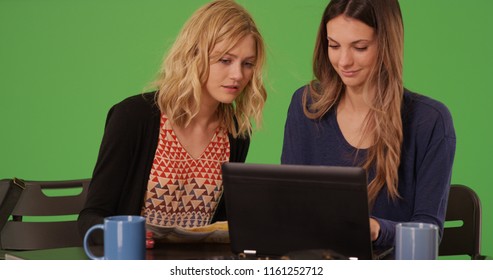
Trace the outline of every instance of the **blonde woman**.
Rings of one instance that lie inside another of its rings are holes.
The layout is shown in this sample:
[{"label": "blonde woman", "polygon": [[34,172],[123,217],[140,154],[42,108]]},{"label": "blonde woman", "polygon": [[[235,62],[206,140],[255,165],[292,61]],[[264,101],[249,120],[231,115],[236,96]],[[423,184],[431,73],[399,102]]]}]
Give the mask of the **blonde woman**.
[{"label": "blonde woman", "polygon": [[248,150],[253,121],[260,125],[262,111],[266,98],[266,92],[262,79],[262,69],[265,57],[263,40],[250,14],[234,1],[218,0],[205,5],[195,12],[184,26],[167,55],[155,84],[158,91],[138,95],[128,98],[112,107],[108,114],[103,138],[85,206],[79,216],[79,226],[82,237],[90,226],[103,222],[104,217],[127,214],[145,216],[148,223],[166,226],[199,227],[226,218],[224,206],[221,166],[224,162],[245,162]]},{"label": "blonde woman", "polygon": [[281,161],[285,164],[331,165],[338,166],[362,166],[367,170],[370,213],[370,228],[374,245],[380,247],[393,247],[396,223],[409,221],[433,223],[443,228],[456,142],[452,119],[448,110],[442,103],[404,89],[402,80],[403,64],[403,23],[398,0],[332,0],[325,9],[319,29],[314,55],[313,68],[315,79],[307,86],[295,91],[288,113],[285,129],[284,142]]}]

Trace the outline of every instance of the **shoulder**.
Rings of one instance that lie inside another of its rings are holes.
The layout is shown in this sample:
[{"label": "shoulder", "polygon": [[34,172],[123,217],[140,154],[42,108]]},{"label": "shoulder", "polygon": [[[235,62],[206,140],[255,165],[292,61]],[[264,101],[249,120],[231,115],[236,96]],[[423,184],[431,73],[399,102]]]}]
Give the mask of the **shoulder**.
[{"label": "shoulder", "polygon": [[128,97],[113,106],[114,107],[120,110],[136,112],[148,112],[150,108],[152,110],[157,108],[155,101],[156,92],[149,92],[147,93],[143,93]]},{"label": "shoulder", "polygon": [[294,92],[294,93],[292,97],[292,102],[295,101],[298,103],[300,103],[302,100],[304,93],[309,90],[309,86],[308,85],[304,85],[300,87]]},{"label": "shoulder", "polygon": [[139,94],[132,96],[126,98],[120,102],[114,105],[110,110],[109,114],[113,116],[128,119],[144,119],[158,115],[159,115],[159,109],[156,104],[155,101],[156,92],[149,92],[147,93]]},{"label": "shoulder", "polygon": [[231,133],[228,132],[228,136],[230,143],[238,146],[242,147],[245,145],[249,145],[250,141],[250,136],[246,135],[234,137]]},{"label": "shoulder", "polygon": [[248,136],[239,137],[235,138],[229,133],[228,134],[230,145],[230,159],[228,159],[232,162],[245,162],[248,153],[250,142],[250,137]]},{"label": "shoulder", "polygon": [[414,125],[422,127],[430,126],[442,128],[445,136],[455,137],[455,132],[454,132],[452,116],[446,105],[439,101],[429,97],[407,90],[404,91],[404,100],[402,113],[404,122]]},{"label": "shoulder", "polygon": [[[235,137],[229,132],[227,132],[229,140],[232,145],[233,146],[238,147],[236,146],[242,147],[245,145],[249,145],[250,141],[250,136],[247,134]],[[236,128],[237,130],[238,128],[238,122],[236,117],[233,117],[234,124]]]},{"label": "shoulder", "polygon": [[[296,90],[293,94],[291,98],[291,102],[289,106],[289,110],[291,113],[295,113],[292,111],[303,112],[303,99],[305,95],[305,92],[309,91],[309,87],[308,85],[304,85]],[[309,94],[306,95],[309,99]]]}]

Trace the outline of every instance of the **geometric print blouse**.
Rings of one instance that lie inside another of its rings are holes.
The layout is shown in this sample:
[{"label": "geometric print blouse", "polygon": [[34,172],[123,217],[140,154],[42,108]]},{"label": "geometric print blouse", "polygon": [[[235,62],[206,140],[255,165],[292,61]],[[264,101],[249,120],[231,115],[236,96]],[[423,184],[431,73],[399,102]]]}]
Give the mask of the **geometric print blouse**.
[{"label": "geometric print blouse", "polygon": [[192,158],[180,143],[171,126],[166,116],[162,114],[160,122],[160,129],[159,140],[148,182],[143,209],[143,214],[147,223],[164,226],[179,226],[187,228],[203,226],[209,224],[216,210],[223,191],[221,165],[229,160],[230,154],[230,145],[227,130],[223,127],[219,126],[216,130],[212,140],[198,159]]}]

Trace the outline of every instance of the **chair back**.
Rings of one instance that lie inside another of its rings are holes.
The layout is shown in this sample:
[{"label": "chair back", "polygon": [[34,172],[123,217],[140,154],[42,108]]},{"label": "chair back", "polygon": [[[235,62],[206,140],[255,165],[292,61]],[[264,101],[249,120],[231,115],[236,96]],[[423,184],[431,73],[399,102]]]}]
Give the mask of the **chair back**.
[{"label": "chair back", "polygon": [[31,250],[55,248],[82,246],[82,241],[78,232],[77,221],[77,216],[84,205],[87,194],[90,179],[84,179],[80,180],[56,181],[25,181],[25,188],[22,192],[11,214],[11,217],[0,231],[1,249],[6,250]]},{"label": "chair back", "polygon": [[443,235],[439,248],[439,256],[458,255],[468,255],[473,259],[483,259],[484,257],[480,254],[481,232],[481,204],[478,196],[473,189],[463,185],[451,185],[449,196]]}]

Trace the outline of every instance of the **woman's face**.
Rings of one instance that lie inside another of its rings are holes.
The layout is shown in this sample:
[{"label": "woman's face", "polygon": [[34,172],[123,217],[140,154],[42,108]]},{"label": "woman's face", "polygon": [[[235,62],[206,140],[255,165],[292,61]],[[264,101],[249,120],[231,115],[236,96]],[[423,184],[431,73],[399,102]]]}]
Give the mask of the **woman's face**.
[{"label": "woman's face", "polygon": [[355,90],[361,89],[370,76],[370,73],[376,64],[377,58],[377,44],[375,30],[361,21],[342,15],[340,15],[330,20],[326,26],[327,30],[328,50],[328,54],[330,62],[348,89]]},{"label": "woman's face", "polygon": [[[224,55],[217,60],[210,63],[208,80],[204,86],[204,99],[208,100],[214,103],[224,103],[228,104],[233,102],[238,95],[243,91],[245,87],[251,80],[253,75],[256,59],[256,41],[252,35],[248,35],[240,41]],[[219,42],[213,49],[212,53],[221,53],[229,47],[223,42]]]}]

